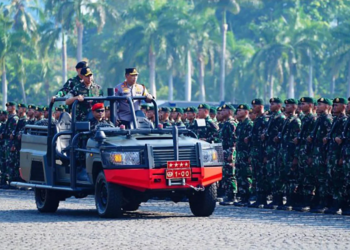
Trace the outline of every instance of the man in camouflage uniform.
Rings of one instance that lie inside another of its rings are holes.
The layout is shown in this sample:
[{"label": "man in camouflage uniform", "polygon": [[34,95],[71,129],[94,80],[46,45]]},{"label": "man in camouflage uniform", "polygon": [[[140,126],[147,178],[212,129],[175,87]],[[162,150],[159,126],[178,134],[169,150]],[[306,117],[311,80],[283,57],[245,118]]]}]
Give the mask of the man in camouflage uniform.
[{"label": "man in camouflage uniform", "polygon": [[196,121],[196,126],[194,129],[194,131],[197,135],[199,139],[210,143],[214,142],[217,143],[221,142],[218,133],[218,126],[213,122],[209,116],[209,112],[210,106],[207,104],[200,104],[198,107],[198,115],[199,119],[197,120]]},{"label": "man in camouflage uniform", "polygon": [[13,134],[15,130],[19,120],[19,118],[16,113],[16,109],[17,103],[13,102],[9,102],[6,104],[9,117],[8,115],[8,121],[7,121],[1,137],[0,139],[4,139],[5,141],[5,150],[6,166],[6,170],[5,172],[9,183],[14,180],[18,179],[19,175],[20,174],[15,171],[15,163],[14,165],[13,157],[15,157],[14,151],[12,147],[13,146],[13,142],[10,138]]},{"label": "man in camouflage uniform", "polygon": [[185,110],[187,114],[187,119],[188,121],[186,125],[186,128],[190,130],[194,130],[195,128],[195,124],[196,114],[198,111],[196,107],[189,107]]},{"label": "man in camouflage uniform", "polygon": [[153,124],[153,128],[155,125],[155,113],[154,106],[148,106],[147,104],[146,112],[146,116],[149,121]]},{"label": "man in camouflage uniform", "polygon": [[74,88],[74,87],[80,85],[78,84],[83,83],[83,77],[81,74],[81,70],[84,68],[88,67],[87,62],[85,61],[80,61],[76,66],[77,76],[73,78],[68,79],[66,83],[63,86],[56,94],[56,95],[52,97],[52,101],[56,98],[64,97],[65,96],[71,92]]},{"label": "man in camouflage uniform", "polygon": [[337,137],[336,140],[340,142],[343,146],[342,148],[343,166],[344,176],[343,174],[344,180],[344,193],[343,198],[342,215],[350,215],[350,139],[349,141],[350,135],[350,96],[348,99],[348,103],[346,109],[346,114],[348,115],[346,123],[344,127],[344,130],[341,138]]},{"label": "man in camouflage uniform", "polygon": [[159,109],[159,121],[160,119],[159,123],[164,126],[162,127],[165,128],[172,126],[172,125],[169,119],[170,112],[170,108],[166,107],[162,107],[160,108]]},{"label": "man in camouflage uniform", "polygon": [[274,139],[282,129],[285,118],[281,111],[282,105],[281,99],[277,98],[270,98],[270,105],[269,120],[266,126],[266,129],[262,135],[261,138],[265,146],[263,147],[265,148],[264,161],[266,173],[266,177],[264,181],[264,185],[263,190],[268,194],[274,192],[272,204],[271,202],[269,205],[264,206],[264,208],[272,209],[276,209],[279,205],[283,204],[283,198],[281,194],[276,194],[275,191],[278,179],[279,179],[277,169],[278,157],[279,145],[274,140]]},{"label": "man in camouflage uniform", "polygon": [[181,127],[185,126],[181,119],[183,114],[184,113],[182,108],[172,108],[173,125],[180,127]]},{"label": "man in camouflage uniform", "polygon": [[311,156],[309,159],[309,163],[311,164],[313,178],[311,180],[313,187],[316,191],[315,198],[317,197],[315,205],[309,212],[324,213],[327,207],[327,198],[328,194],[327,183],[327,173],[326,158],[327,152],[323,140],[329,133],[331,128],[332,122],[332,117],[330,113],[332,106],[332,100],[325,98],[319,98],[317,101],[317,110],[318,118],[317,118],[313,129],[310,135],[307,139],[310,144]]},{"label": "man in camouflage uniform", "polygon": [[223,152],[224,154],[223,174],[223,178],[220,183],[220,187],[225,196],[224,200],[219,205],[233,205],[236,200],[236,195],[238,190],[237,185],[236,173],[235,168],[235,157],[236,153],[235,150],[235,145],[236,139],[235,132],[237,124],[233,118],[233,114],[235,110],[233,106],[229,105],[224,105],[221,107],[219,107],[221,114],[222,121],[222,126],[219,132],[219,136],[222,141]]},{"label": "man in camouflage uniform", "polygon": [[215,124],[218,125],[217,116],[216,118],[217,114],[217,110],[216,107],[210,107],[209,114],[210,117]]},{"label": "man in camouflage uniform", "polygon": [[311,202],[314,197],[314,187],[312,184],[312,177],[313,179],[312,169],[309,163],[309,157],[311,153],[310,146],[309,142],[307,141],[307,137],[311,134],[314,127],[316,121],[316,117],[313,113],[314,107],[314,99],[311,97],[303,97],[299,100],[300,102],[299,107],[304,115],[301,120],[301,130],[297,137],[293,141],[296,146],[296,155],[298,159],[298,171],[299,175],[298,184],[298,188],[296,196],[296,199],[300,201],[300,207],[294,207],[294,210],[305,212],[310,210]]},{"label": "man in camouflage uniform", "polygon": [[36,106],[35,111],[35,117],[36,121],[35,121],[34,125],[38,125],[38,123],[43,123],[44,121],[43,122],[44,118],[44,114],[43,109],[41,106]]},{"label": "man in camouflage uniform", "polygon": [[298,167],[297,155],[295,153],[296,146],[293,141],[298,135],[300,131],[301,127],[301,122],[296,113],[298,106],[298,100],[294,99],[288,99],[284,101],[285,105],[286,118],[284,121],[283,126],[278,135],[274,140],[275,142],[280,144],[279,156],[279,164],[277,164],[278,181],[274,182],[276,183],[275,187],[273,191],[273,195],[281,196],[285,193],[287,197],[287,202],[285,205],[281,204],[277,209],[284,210],[292,210],[295,203],[295,193],[297,189],[298,171],[297,167]]},{"label": "man in camouflage uniform", "polygon": [[[222,113],[222,107],[218,107],[217,112],[217,119],[219,130],[222,128],[225,121],[224,121]],[[232,115],[232,120],[233,118],[233,113]]]},{"label": "man in camouflage uniform", "polygon": [[27,105],[22,103],[17,104],[18,109],[18,113],[19,119],[17,125],[15,129],[10,137],[11,143],[12,141],[11,152],[11,157],[10,155],[11,161],[11,165],[13,166],[14,170],[14,176],[16,176],[19,180],[20,178],[19,172],[20,162],[20,158],[21,140],[25,125],[27,124],[27,117],[26,113],[27,109]]},{"label": "man in camouflage uniform", "polygon": [[[0,139],[0,188],[8,188],[8,186],[6,183],[6,156],[5,152],[6,150],[5,146],[5,141],[4,139]],[[6,111],[0,111],[0,120],[1,124],[0,131],[0,137],[1,137],[5,128],[7,122],[8,116],[8,112]]]},{"label": "man in camouflage uniform", "polygon": [[29,106],[28,104],[27,115],[27,124],[30,125],[34,125],[36,120],[35,117],[35,112],[36,106],[32,104],[30,104]]},{"label": "man in camouflage uniform", "polygon": [[245,142],[250,148],[249,160],[252,166],[253,172],[254,182],[253,182],[257,194],[257,198],[256,202],[250,205],[250,207],[258,208],[262,208],[267,205],[266,200],[267,192],[264,188],[264,184],[266,177],[266,171],[263,164],[264,154],[264,145],[261,139],[261,137],[266,127],[268,120],[264,112],[264,104],[262,99],[255,99],[251,101],[253,112],[257,118],[253,121],[253,125],[249,135],[245,138]]},{"label": "man in camouflage uniform", "polygon": [[341,138],[347,118],[345,114],[346,104],[348,103],[346,99],[342,98],[335,98],[333,101],[333,105],[334,113],[336,117],[333,121],[332,126],[330,132],[326,138],[324,138],[324,143],[328,146],[327,161],[327,178],[328,186],[327,186],[329,194],[332,195],[332,204],[330,208],[324,211],[328,214],[341,214],[342,210],[341,209],[344,193],[344,177],[342,151],[342,142]]},{"label": "man in camouflage uniform", "polygon": [[103,92],[101,86],[96,84],[92,82],[92,73],[89,67],[81,69],[80,73],[83,77],[83,83],[80,83],[74,87],[72,91],[68,95],[66,102],[67,105],[72,105],[77,99],[79,102],[76,109],[76,121],[87,121],[89,113],[93,104],[97,103],[97,101],[89,102],[91,101],[84,101],[84,97],[94,97],[103,96]]},{"label": "man in camouflage uniform", "polygon": [[249,200],[252,190],[252,169],[250,163],[248,162],[249,154],[249,146],[245,142],[245,138],[248,137],[251,131],[253,124],[249,117],[249,106],[246,104],[240,104],[237,108],[237,118],[239,122],[236,129],[235,133],[236,141],[236,166],[237,172],[238,192],[242,201],[234,203],[234,205],[239,206],[249,206]]}]

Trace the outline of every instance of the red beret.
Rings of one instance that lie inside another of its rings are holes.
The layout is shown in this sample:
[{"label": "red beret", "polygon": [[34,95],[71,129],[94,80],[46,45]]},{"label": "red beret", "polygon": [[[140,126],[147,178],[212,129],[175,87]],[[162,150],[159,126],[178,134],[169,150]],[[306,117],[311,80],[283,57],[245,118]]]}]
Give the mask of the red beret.
[{"label": "red beret", "polygon": [[104,104],[102,103],[97,103],[92,106],[92,111],[94,111],[98,109],[104,109]]}]

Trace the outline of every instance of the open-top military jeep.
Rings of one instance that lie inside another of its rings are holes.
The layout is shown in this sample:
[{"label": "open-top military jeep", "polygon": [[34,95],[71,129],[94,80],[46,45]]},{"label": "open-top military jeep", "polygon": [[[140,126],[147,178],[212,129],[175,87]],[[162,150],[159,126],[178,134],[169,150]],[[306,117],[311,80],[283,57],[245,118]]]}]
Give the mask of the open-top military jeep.
[{"label": "open-top military jeep", "polygon": [[[85,101],[106,101],[110,103],[111,111],[111,121],[115,121],[114,112],[115,102],[123,99],[129,103],[133,118],[131,129],[105,127],[101,127],[94,131],[90,131],[90,122],[76,122],[76,109],[78,101],[74,102],[72,106],[72,115],[63,112],[58,122],[51,123],[51,111],[54,103],[50,103],[49,126],[27,125],[23,134],[20,155],[20,175],[25,182],[11,182],[13,186],[34,188],[37,208],[40,212],[56,212],[60,202],[70,197],[83,198],[92,193],[95,197],[95,201],[98,214],[102,217],[120,217],[123,211],[133,211],[138,209],[141,202],[145,202],[151,197],[169,198],[175,202],[188,198],[192,213],[196,216],[211,216],[216,206],[217,183],[222,177],[222,148],[218,145],[198,140],[193,132],[181,127],[163,128],[158,125],[158,115],[155,111],[156,119],[154,127],[140,112],[134,112],[133,99],[144,99],[144,97],[117,97],[112,94],[106,97],[97,97],[85,98]],[[85,173],[86,179],[80,180],[77,176],[78,171]],[[65,101],[62,97],[54,101]],[[156,111],[158,104],[153,101]],[[114,92],[109,89],[109,93]]]}]

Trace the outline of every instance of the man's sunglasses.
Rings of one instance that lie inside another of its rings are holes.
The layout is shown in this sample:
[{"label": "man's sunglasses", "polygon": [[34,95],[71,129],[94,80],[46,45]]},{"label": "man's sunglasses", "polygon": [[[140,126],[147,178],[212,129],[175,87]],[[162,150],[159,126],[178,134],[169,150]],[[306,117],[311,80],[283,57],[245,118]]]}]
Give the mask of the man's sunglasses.
[{"label": "man's sunglasses", "polygon": [[106,111],[104,110],[95,110],[95,112],[100,113],[102,113]]}]

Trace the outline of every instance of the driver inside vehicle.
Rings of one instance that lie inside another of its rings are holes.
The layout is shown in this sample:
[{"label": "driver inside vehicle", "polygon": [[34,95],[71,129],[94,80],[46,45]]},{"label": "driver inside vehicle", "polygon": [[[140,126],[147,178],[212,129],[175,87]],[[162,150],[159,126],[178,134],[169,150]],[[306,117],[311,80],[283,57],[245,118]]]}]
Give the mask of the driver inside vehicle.
[{"label": "driver inside vehicle", "polygon": [[90,129],[91,131],[95,131],[100,127],[114,127],[113,123],[108,120],[105,119],[105,107],[103,103],[97,103],[92,106],[92,111],[93,117],[89,120],[90,122]]}]

